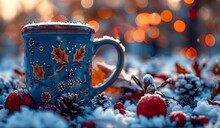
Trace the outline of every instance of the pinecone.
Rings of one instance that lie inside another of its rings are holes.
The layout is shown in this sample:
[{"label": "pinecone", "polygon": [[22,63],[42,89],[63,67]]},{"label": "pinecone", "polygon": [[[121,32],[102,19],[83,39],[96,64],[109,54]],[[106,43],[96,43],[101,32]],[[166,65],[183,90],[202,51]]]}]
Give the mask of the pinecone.
[{"label": "pinecone", "polygon": [[177,80],[175,84],[175,92],[180,95],[180,98],[189,97],[191,95],[195,95],[197,92],[202,90],[203,88],[203,82],[199,79],[201,78],[197,77],[193,74],[184,74],[186,75],[180,74],[182,75],[179,75]]},{"label": "pinecone", "polygon": [[107,97],[103,91],[101,94],[99,94],[96,96],[91,100],[92,104],[92,108],[94,109],[98,107],[102,107],[102,108],[106,109],[112,106],[111,99],[112,98]]},{"label": "pinecone", "polygon": [[72,117],[76,117],[82,114],[84,110],[84,107],[79,105],[82,103],[82,100],[77,99],[79,98],[78,94],[68,93],[66,93],[64,94],[57,100],[58,106],[58,108],[61,112],[61,114],[66,115],[68,115]]},{"label": "pinecone", "polygon": [[190,105],[191,107],[191,105],[194,100],[194,96],[192,94],[191,96],[182,98],[183,99],[180,99],[178,103],[183,107],[187,105]]}]

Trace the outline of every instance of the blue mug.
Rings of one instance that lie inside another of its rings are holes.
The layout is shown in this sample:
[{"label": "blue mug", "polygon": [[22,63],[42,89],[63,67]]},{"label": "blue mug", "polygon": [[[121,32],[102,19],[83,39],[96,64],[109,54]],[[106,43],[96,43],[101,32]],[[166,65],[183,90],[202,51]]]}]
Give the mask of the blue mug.
[{"label": "blue mug", "polygon": [[[67,23],[58,23],[53,22],[49,23],[43,23],[31,24],[24,26],[22,30],[22,34],[24,41],[24,49],[25,61],[24,61],[26,72],[26,83],[29,90],[36,103],[36,107],[42,106],[43,107],[49,104],[57,106],[57,99],[59,99],[61,95],[68,92],[78,94],[80,99],[83,101],[82,105],[91,105],[91,99],[97,94],[102,92],[112,84],[116,80],[120,73],[123,67],[124,61],[124,50],[122,45],[116,40],[112,38],[104,38],[93,41],[94,33],[94,29],[88,25],[81,24]],[[118,62],[116,66],[116,69],[112,75],[106,80],[104,84],[95,87],[91,86],[92,68],[92,61],[93,57],[98,49],[102,46],[107,44],[111,45],[117,50],[118,54]]]}]

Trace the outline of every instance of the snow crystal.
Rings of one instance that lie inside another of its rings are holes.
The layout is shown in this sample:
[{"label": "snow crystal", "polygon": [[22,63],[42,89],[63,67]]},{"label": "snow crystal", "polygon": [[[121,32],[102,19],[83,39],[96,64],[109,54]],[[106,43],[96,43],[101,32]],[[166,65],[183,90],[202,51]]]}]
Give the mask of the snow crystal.
[{"label": "snow crystal", "polygon": [[128,106],[125,108],[125,109],[131,112],[136,112],[136,105],[132,104]]},{"label": "snow crystal", "polygon": [[205,115],[209,117],[211,119],[209,120],[216,121],[217,117],[218,118],[220,110],[220,107],[218,106],[209,105],[207,101],[205,100],[201,100],[203,101],[198,101],[197,106],[193,111],[193,113],[200,115]]},{"label": "snow crystal", "polygon": [[1,109],[0,112],[0,121],[4,120],[4,118],[5,120],[8,115],[9,111],[6,109]]},{"label": "snow crystal", "polygon": [[95,109],[92,114],[93,115],[93,119],[92,119],[95,123],[98,128],[118,126],[116,127],[126,127],[127,123],[128,124],[121,114],[115,114],[119,112],[113,112],[115,111],[111,108],[105,110],[105,111],[100,107],[96,109]]},{"label": "snow crystal", "polygon": [[47,21],[49,22],[43,22],[37,23],[33,22],[28,24],[23,27],[24,28],[29,27],[33,27],[43,25],[65,25],[69,26],[69,25],[73,26],[77,26],[88,27],[93,29],[93,27],[86,23],[76,22],[66,22],[68,23],[64,22],[53,22]]},{"label": "snow crystal", "polygon": [[139,117],[141,126],[144,127],[165,127],[168,123],[169,122],[165,122],[167,121],[166,117],[162,116],[155,116],[151,118],[147,118],[141,115]]},{"label": "snow crystal", "polygon": [[7,128],[14,128],[12,127],[21,128],[27,127],[36,128],[45,128],[43,127],[52,128],[64,128],[68,127],[67,122],[62,119],[61,117],[50,111],[37,111],[31,110],[26,107],[22,107],[21,112],[17,112],[12,115],[8,118],[7,118],[5,126]]}]

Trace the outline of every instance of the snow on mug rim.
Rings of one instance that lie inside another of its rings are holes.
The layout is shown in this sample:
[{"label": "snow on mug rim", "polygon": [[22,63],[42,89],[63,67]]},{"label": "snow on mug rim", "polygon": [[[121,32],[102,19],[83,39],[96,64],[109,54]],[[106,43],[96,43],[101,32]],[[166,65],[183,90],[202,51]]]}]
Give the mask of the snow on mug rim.
[{"label": "snow on mug rim", "polygon": [[75,31],[75,32],[77,31],[81,33],[91,34],[95,33],[94,28],[86,23],[76,22],[44,22],[36,23],[32,22],[34,23],[30,23],[26,25],[22,28],[22,34],[31,33],[36,33],[53,32],[53,31],[57,33],[58,32],[63,32],[72,31],[70,32]]}]

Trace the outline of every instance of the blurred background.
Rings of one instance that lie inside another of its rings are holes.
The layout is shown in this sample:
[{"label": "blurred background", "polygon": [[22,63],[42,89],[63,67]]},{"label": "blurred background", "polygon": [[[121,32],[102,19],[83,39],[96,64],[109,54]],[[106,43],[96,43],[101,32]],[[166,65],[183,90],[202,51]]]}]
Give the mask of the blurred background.
[{"label": "blurred background", "polygon": [[199,55],[203,54],[211,56],[220,53],[219,35],[220,33],[220,0],[0,0],[0,58],[16,58],[23,53],[23,42],[21,34],[21,30],[24,25],[31,22],[60,21],[66,22],[70,21],[77,22],[84,22],[89,24],[94,27],[96,33],[95,37],[100,37],[107,35],[120,39],[120,40],[126,48],[126,55],[132,55],[144,59],[160,55],[169,56],[175,54],[180,54],[193,61]]}]

